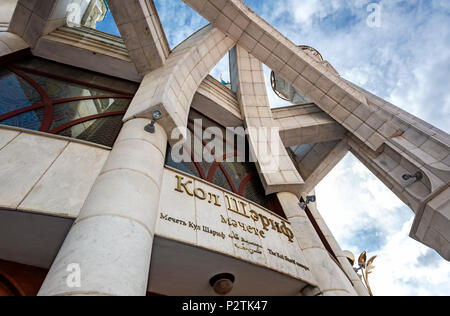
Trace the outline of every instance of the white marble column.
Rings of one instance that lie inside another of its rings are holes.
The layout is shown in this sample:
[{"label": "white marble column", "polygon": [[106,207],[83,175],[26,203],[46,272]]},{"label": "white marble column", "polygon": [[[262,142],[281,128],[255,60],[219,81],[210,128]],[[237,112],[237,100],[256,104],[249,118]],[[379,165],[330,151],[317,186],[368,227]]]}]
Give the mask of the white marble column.
[{"label": "white marble column", "polygon": [[[167,135],[163,128],[157,124],[155,134],[148,133],[143,129],[151,121],[147,119],[134,119],[125,123],[110,155],[102,171],[92,189],[79,216],[70,231],[51,268],[39,293],[40,296],[71,295],[141,296],[146,294],[151,256],[167,142]],[[76,266],[80,268],[80,283],[77,287],[77,274]]]},{"label": "white marble column", "polygon": [[305,256],[305,258],[314,277],[318,283],[322,295],[327,296],[358,296],[350,281],[345,274],[332,259],[323,245],[313,226],[304,210],[299,205],[299,200],[295,194],[285,192],[277,194],[282,207],[290,223],[296,237]]},{"label": "white marble column", "polygon": [[[337,258],[337,259],[345,273],[351,281],[355,290],[359,296],[369,296],[369,292],[357,274],[353,269],[349,261],[342,250],[317,208],[315,203],[310,203],[308,207],[318,226]],[[312,191],[311,194],[315,195],[315,191]],[[306,197],[306,193],[303,197],[305,199]]]}]

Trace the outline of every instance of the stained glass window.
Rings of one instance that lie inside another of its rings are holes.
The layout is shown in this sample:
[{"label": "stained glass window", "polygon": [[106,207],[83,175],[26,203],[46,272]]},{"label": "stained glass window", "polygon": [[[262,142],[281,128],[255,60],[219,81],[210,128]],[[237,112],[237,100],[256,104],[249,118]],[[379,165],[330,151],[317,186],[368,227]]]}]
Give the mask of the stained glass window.
[{"label": "stained glass window", "polygon": [[45,132],[89,141],[111,147],[122,126],[122,119],[138,87],[137,84],[83,70],[36,58],[30,58],[0,68],[0,124]]},{"label": "stained glass window", "polygon": [[[225,159],[221,162],[216,161],[212,162],[207,162],[203,159],[199,162],[194,162],[194,154],[195,149],[194,141],[196,139],[202,143],[201,150],[209,150],[207,145],[209,141],[205,141],[195,128],[196,120],[201,120],[201,124],[203,132],[210,127],[220,128],[224,136],[227,134],[225,128],[194,110],[191,110],[188,123],[188,130],[190,143],[185,143],[183,147],[191,157],[191,161],[175,162],[172,155],[172,149],[169,145],[166,161],[167,165],[187,173],[219,186],[229,191],[233,192],[266,208],[273,210],[271,201],[275,196],[266,196],[255,165],[254,163],[249,161],[248,151],[248,145],[244,138],[245,149],[239,147],[234,145],[239,143],[239,138],[246,137],[234,133],[235,141],[233,142],[225,137],[223,138],[223,154],[229,152],[231,156],[236,157],[240,156],[245,157],[245,162],[239,162],[235,158],[233,162],[229,162]],[[234,150],[226,151],[225,147],[234,146]],[[245,152],[238,152],[241,150]]]}]

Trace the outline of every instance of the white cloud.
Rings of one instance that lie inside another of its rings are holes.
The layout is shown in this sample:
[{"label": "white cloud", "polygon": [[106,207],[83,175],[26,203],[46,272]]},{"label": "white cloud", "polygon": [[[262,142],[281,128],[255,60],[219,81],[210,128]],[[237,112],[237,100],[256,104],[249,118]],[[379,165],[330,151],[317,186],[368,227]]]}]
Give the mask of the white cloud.
[{"label": "white cloud", "polygon": [[229,59],[229,54],[226,54],[213,69],[210,74],[215,78],[220,81],[222,79],[226,82],[230,82]]},{"label": "white cloud", "polygon": [[[373,289],[377,294],[384,295],[449,295],[450,291],[450,265],[439,257],[435,252],[411,239],[408,236],[412,221],[412,219],[404,224],[401,230],[388,238],[388,243],[378,253],[379,257],[376,260],[376,267],[371,277]],[[429,258],[428,262],[419,262],[421,258]]]},{"label": "white cloud", "polygon": [[333,233],[343,249],[348,249],[356,255],[365,250],[369,250],[369,256],[378,255],[375,264],[376,268],[370,277],[373,290],[376,295],[450,295],[450,264],[444,260],[432,250],[409,237],[413,216],[412,212],[392,193],[383,186],[356,158],[349,154],[319,185],[316,190],[318,198],[318,208]]},{"label": "white cloud", "polygon": [[340,2],[336,1],[322,0],[305,0],[300,2],[293,0],[289,0],[287,6],[293,7],[293,14],[296,22],[311,26],[315,19],[322,19],[328,16],[337,10],[340,6]]},{"label": "white cloud", "polygon": [[155,0],[155,5],[157,8],[159,16],[169,43],[172,49],[174,48],[184,40],[198,30],[208,24],[206,20],[188,6],[181,1],[167,0]]},{"label": "white cloud", "polygon": [[403,208],[403,204],[393,193],[386,189],[382,183],[371,174],[369,170],[359,163],[355,157],[349,154],[343,160],[319,185],[316,190],[318,197],[318,206],[331,229],[338,239],[344,242],[349,246],[358,244],[357,237],[353,234],[369,231],[379,232],[386,235],[395,232],[401,222],[406,219],[410,219],[412,215],[410,211]]}]

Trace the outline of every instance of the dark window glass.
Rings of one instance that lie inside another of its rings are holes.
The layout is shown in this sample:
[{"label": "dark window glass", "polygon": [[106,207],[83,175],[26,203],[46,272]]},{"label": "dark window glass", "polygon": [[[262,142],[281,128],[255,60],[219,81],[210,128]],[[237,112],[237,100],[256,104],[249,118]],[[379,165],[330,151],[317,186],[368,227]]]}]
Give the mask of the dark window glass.
[{"label": "dark window glass", "polygon": [[69,137],[75,138],[95,143],[102,144],[106,146],[112,147],[119,131],[122,125],[122,116],[112,116],[93,120],[83,123],[75,125],[71,127],[65,129],[58,133],[59,135]]},{"label": "dark window glass", "polygon": [[78,84],[63,81],[35,74],[24,71],[27,75],[39,85],[51,99],[55,99],[76,98],[82,96],[94,96],[92,97],[113,94],[107,91]]},{"label": "dark window glass", "polygon": [[122,119],[138,87],[137,84],[44,60],[39,58],[30,58],[25,60],[10,64],[0,69],[0,124],[35,130],[89,141],[111,147],[122,126]]},{"label": "dark window glass", "polygon": [[42,100],[38,92],[28,83],[24,79],[5,69],[0,69],[0,99],[1,97],[0,115],[35,104],[35,103],[42,102]]}]

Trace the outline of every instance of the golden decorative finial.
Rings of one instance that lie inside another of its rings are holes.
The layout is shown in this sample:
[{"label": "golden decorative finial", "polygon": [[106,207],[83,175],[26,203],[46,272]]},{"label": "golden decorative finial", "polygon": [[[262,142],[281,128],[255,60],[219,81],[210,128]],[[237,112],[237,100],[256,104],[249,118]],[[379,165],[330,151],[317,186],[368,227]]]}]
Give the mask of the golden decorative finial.
[{"label": "golden decorative finial", "polygon": [[[360,254],[360,255],[358,259],[358,267],[354,269],[360,278],[364,283],[369,292],[370,296],[374,296],[369,283],[369,276],[372,272],[375,267],[373,264],[377,256],[374,256],[367,261],[367,252],[365,251]],[[345,253],[348,259],[352,266],[353,266],[355,259],[354,255],[349,251],[345,251],[344,254]],[[361,270],[361,274],[357,273]]]}]

